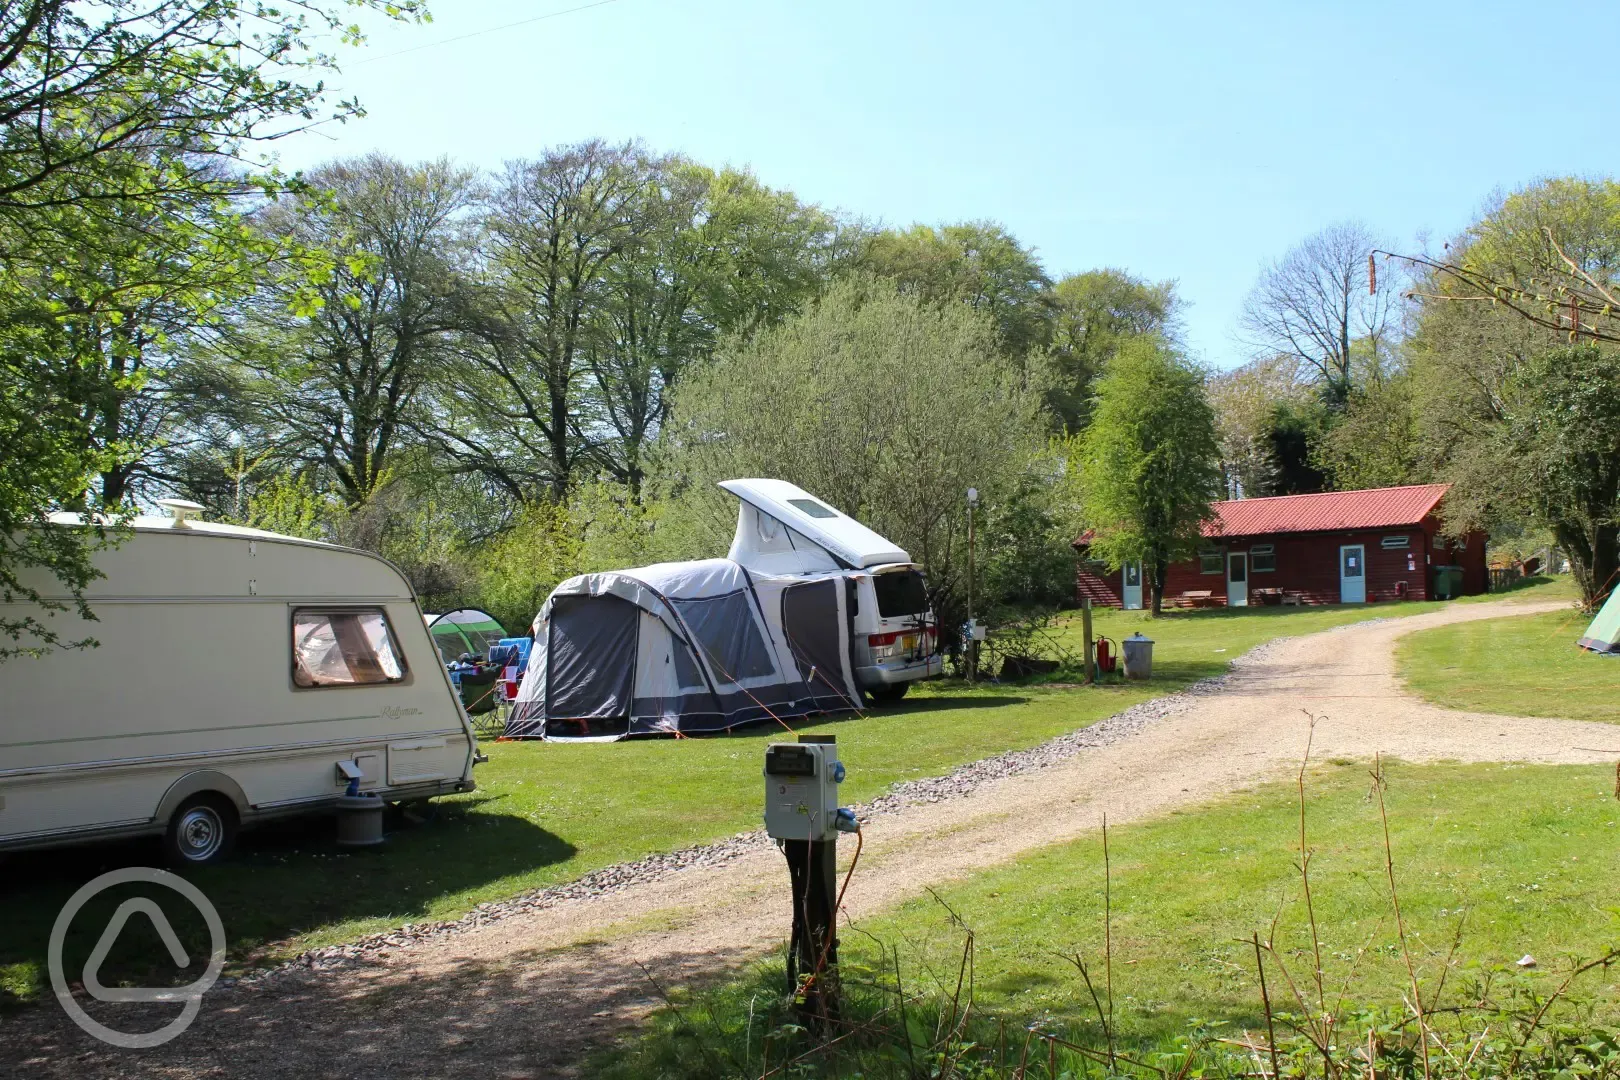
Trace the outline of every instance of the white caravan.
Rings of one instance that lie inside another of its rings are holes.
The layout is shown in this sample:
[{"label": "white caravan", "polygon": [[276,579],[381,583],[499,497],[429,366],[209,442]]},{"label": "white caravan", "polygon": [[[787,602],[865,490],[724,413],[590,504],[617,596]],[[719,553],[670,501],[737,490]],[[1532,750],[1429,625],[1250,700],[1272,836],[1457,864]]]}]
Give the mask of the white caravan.
[{"label": "white caravan", "polygon": [[[183,865],[217,861],[228,852],[238,827],[274,817],[331,810],[353,777],[361,790],[395,803],[472,790],[476,743],[408,582],[390,562],[367,552],[188,518],[195,505],[169,500],[176,517],[137,517],[127,540],[94,556],[103,576],[85,591],[96,622],[19,603],[6,606],[13,617],[29,614],[55,625],[65,641],[94,636],[100,646],[0,661],[0,851],[138,835],[162,835],[170,861]],[[30,581],[44,595],[63,593],[53,580]]]},{"label": "white caravan", "polygon": [[928,601],[925,577],[906,551],[793,484],[775,479],[734,479],[718,485],[741,499],[738,523],[728,558],[752,570],[773,574],[811,574],[841,571],[849,584],[855,677],[862,690],[879,702],[898,702],[912,682],[942,673],[937,624]]}]

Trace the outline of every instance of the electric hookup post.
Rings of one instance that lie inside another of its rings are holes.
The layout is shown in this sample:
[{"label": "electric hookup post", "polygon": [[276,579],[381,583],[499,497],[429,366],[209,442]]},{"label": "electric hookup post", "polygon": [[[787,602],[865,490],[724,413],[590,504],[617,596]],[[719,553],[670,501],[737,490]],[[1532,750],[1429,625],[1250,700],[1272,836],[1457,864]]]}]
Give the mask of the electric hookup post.
[{"label": "electric hookup post", "polygon": [[839,1014],[836,923],[837,892],[836,873],[838,831],[859,831],[854,812],[838,807],[838,786],[846,776],[844,766],[838,758],[834,736],[801,735],[797,743],[775,743],[767,747],[765,761],[765,823],[768,834],[778,841],[789,865],[792,899],[792,929],[788,960],[789,989],[807,1027],[819,1027]]}]

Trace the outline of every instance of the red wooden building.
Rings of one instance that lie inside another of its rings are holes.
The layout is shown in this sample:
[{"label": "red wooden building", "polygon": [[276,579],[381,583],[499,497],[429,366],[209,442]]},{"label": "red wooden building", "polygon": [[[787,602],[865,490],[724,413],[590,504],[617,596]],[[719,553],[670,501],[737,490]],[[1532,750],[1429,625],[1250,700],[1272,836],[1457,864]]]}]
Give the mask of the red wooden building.
[{"label": "red wooden building", "polygon": [[[1206,544],[1197,558],[1170,566],[1165,587],[1165,604],[1242,606],[1263,603],[1350,603],[1404,599],[1424,600],[1436,595],[1440,572],[1459,578],[1458,595],[1485,593],[1489,584],[1484,533],[1476,532],[1453,542],[1440,534],[1437,511],[1449,485],[1439,484],[1226,501],[1214,504],[1215,517],[1203,528]],[[1077,574],[1076,600],[1089,598],[1094,605],[1133,608],[1148,606],[1152,598],[1140,567],[1130,564],[1116,572],[1086,558],[1086,536],[1074,543],[1082,559]]]}]

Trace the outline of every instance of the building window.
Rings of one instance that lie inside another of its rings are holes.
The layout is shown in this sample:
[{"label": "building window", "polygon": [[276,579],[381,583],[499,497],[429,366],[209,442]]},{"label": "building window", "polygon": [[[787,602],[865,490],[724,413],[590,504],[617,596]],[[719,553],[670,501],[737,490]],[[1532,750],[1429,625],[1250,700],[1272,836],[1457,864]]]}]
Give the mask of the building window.
[{"label": "building window", "polygon": [[1219,549],[1203,550],[1199,554],[1200,574],[1225,574],[1225,564],[1224,553]]},{"label": "building window", "polygon": [[1410,547],[1410,537],[1406,535],[1395,536],[1391,535],[1385,536],[1381,539],[1381,546],[1385,549],[1403,549]]},{"label": "building window", "polygon": [[1261,545],[1253,545],[1250,550],[1250,563],[1252,572],[1271,572],[1276,570],[1275,551],[1275,544],[1263,544]]},{"label": "building window", "polygon": [[294,610],[292,618],[293,679],[296,686],[303,688],[346,686],[400,682],[404,677],[404,666],[393,640],[386,616],[381,608],[354,608],[350,609]]}]

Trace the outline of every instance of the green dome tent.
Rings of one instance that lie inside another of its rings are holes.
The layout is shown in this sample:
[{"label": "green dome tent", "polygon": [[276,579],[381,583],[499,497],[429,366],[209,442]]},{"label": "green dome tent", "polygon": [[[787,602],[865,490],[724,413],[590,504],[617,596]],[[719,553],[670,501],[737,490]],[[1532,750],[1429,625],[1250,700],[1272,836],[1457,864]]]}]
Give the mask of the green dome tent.
[{"label": "green dome tent", "polygon": [[487,658],[490,647],[508,635],[494,617],[481,610],[473,608],[463,608],[443,613],[424,613],[424,620],[444,662],[448,665],[468,653],[481,660]]}]

